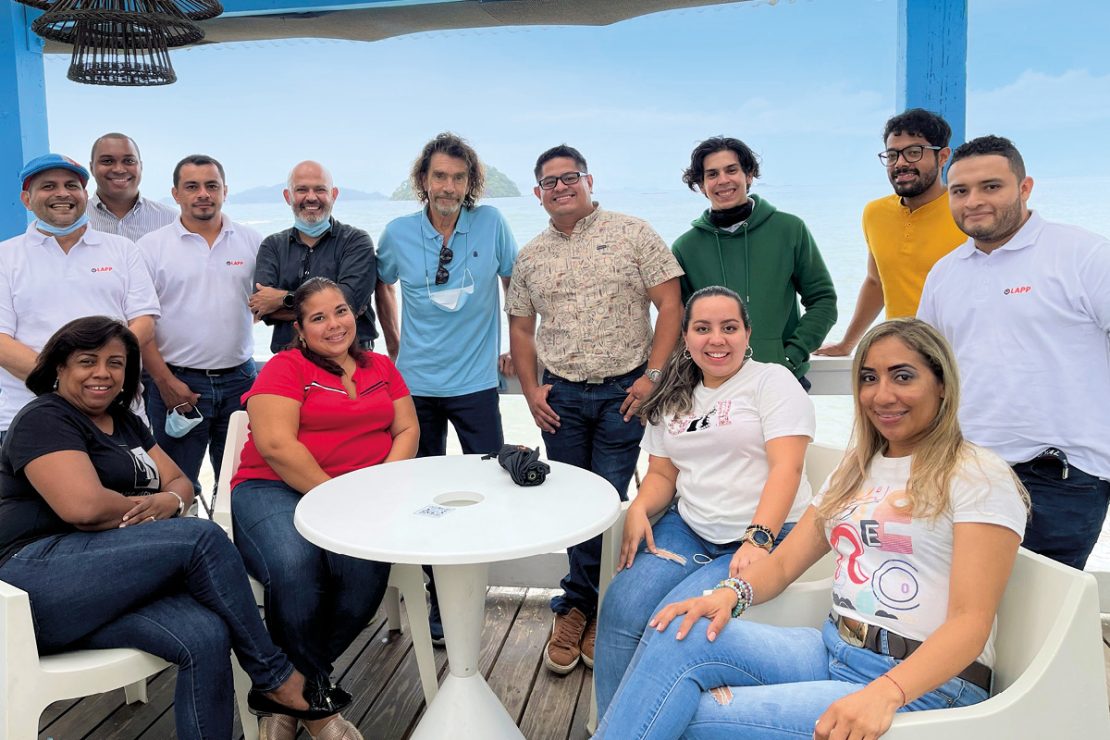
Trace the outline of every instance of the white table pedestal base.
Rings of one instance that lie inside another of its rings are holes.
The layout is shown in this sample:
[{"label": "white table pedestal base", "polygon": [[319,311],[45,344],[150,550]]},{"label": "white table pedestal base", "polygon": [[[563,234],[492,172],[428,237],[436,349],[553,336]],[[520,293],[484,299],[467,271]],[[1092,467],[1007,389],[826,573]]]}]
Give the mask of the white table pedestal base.
[{"label": "white table pedestal base", "polygon": [[445,678],[430,706],[425,713],[411,736],[412,740],[443,740],[447,738],[494,740],[523,740],[523,736],[496,695],[479,673],[464,678],[449,674]]},{"label": "white table pedestal base", "polygon": [[447,738],[480,738],[484,740],[523,740],[523,735],[478,670],[478,665],[488,577],[488,564],[434,565],[433,569],[448,654],[449,672],[412,736],[413,740],[443,740]]}]

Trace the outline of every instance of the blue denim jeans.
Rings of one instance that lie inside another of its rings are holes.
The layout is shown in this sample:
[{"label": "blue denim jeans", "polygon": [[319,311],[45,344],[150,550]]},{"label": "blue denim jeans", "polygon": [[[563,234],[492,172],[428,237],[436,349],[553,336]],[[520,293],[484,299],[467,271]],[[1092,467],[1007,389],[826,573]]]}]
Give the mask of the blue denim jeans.
[{"label": "blue denim jeans", "polygon": [[156,441],[192,482],[196,493],[200,493],[199,475],[206,448],[218,482],[230,416],[236,411],[242,409],[241,396],[250,389],[257,374],[253,360],[249,360],[237,369],[224,375],[210,376],[203,373],[182,369],[173,370],[173,375],[200,396],[196,407],[205,418],[183,438],[172,437],[165,432],[166,407],[157,387],[152,382],[147,390],[147,413]]},{"label": "blue denim jeans", "polygon": [[[546,401],[560,418],[560,425],[555,433],[542,432],[548,458],[592,471],[611,483],[622,501],[627,499],[627,490],[638,459],[644,426],[636,416],[626,423],[619,410],[633,382],[644,373],[641,367],[598,384],[569,381],[544,371],[543,382],[552,386]],[[590,618],[597,610],[597,595],[600,570],[601,534],[583,543],[568,548],[569,572],[561,581],[562,594],[552,598],[551,606],[554,613],[565,614],[575,607]]]},{"label": "blue denim jeans", "polygon": [[1063,478],[1063,464],[1055,458],[1042,457],[1012,466],[1014,470],[1029,492],[1032,505],[1031,519],[1026,528],[1022,546],[1064,564],[1082,570],[1098,539],[1110,500],[1110,482],[1087,473],[1068,463],[1068,478]]},{"label": "blue denim jeans", "polygon": [[248,480],[236,485],[232,497],[234,538],[249,573],[265,586],[266,624],[275,643],[286,651],[295,666],[312,682],[328,686],[334,662],[368,624],[379,606],[388,583],[391,565],[332,553],[307,541],[294,527],[293,514],[302,494],[280,481]]},{"label": "blue denim jeans", "polygon": [[446,397],[412,396],[421,430],[417,457],[440,456],[446,454],[447,426],[449,421],[454,428],[464,454],[485,454],[498,452],[504,443],[499,405],[499,395],[496,387],[460,396]]},{"label": "blue denim jeans", "polygon": [[[663,633],[649,631],[594,738],[635,739],[689,738],[699,740],[783,740],[812,739],[816,720],[835,701],[858,690],[897,663],[895,659],[844,643],[832,621],[826,621],[821,630],[764,625],[742,619],[732,620],[713,643],[705,639],[707,621],[701,619],[680,643],[674,637],[681,620],[675,620]],[[956,677],[898,711],[913,711],[975,704],[987,698],[987,691]],[[728,691],[710,691],[727,685]]]},{"label": "blue denim jeans", "polygon": [[[641,543],[632,566],[618,573],[610,583],[599,618],[595,653],[594,678],[599,716],[604,714],[637,648],[649,620],[659,608],[673,602],[696,596],[728,577],[729,563],[741,543],[716,544],[703,539],[687,525],[673,506],[652,528],[657,556],[647,552],[645,543]],[[775,541],[780,542],[793,527],[794,523],[786,523]],[[672,553],[682,559],[681,563],[661,555],[661,551]]]},{"label": "blue denim jeans", "polygon": [[256,688],[269,692],[289,678],[294,665],[273,643],[259,617],[241,558],[222,529],[210,521],[194,518],[175,518],[121,529],[53,535],[24,546],[0,570],[0,579],[28,592],[39,650],[45,654],[76,648],[138,648],[178,665],[174,708],[177,737],[192,739],[232,737],[233,694],[229,651],[233,650]]}]

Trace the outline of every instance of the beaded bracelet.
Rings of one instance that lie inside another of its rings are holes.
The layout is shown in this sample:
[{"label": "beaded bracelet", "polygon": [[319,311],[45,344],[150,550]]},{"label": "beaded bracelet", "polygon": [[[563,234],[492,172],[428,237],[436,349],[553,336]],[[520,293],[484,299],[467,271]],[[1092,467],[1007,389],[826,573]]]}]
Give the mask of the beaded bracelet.
[{"label": "beaded bracelet", "polygon": [[750,584],[745,580],[733,577],[720,581],[713,590],[725,588],[731,589],[737,595],[737,604],[733,609],[731,615],[734,618],[741,616],[754,600],[754,593]]}]

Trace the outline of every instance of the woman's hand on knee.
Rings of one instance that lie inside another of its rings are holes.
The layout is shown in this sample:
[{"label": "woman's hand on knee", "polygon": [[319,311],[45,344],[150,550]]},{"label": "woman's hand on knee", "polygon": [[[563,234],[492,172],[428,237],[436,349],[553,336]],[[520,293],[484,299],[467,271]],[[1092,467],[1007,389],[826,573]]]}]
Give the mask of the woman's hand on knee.
[{"label": "woman's hand on knee", "polygon": [[900,697],[892,697],[882,686],[873,683],[834,702],[821,716],[817,721],[814,732],[814,740],[875,740],[887,732],[891,725],[896,711],[900,704]]},{"label": "woman's hand on knee", "polygon": [[729,568],[729,576],[734,578],[741,577],[741,574],[746,567],[765,558],[770,554],[765,550],[749,542],[745,542],[732,557]]},{"label": "woman's hand on knee", "polygon": [[632,566],[640,542],[646,540],[646,550],[654,554],[656,551],[650,521],[643,509],[634,505],[627,512],[623,531],[621,549],[617,566],[618,571]]},{"label": "woman's hand on knee", "polygon": [[715,589],[710,595],[689,599],[668,605],[655,615],[648,625],[660,632],[664,631],[673,620],[681,615],[685,615],[675,636],[677,640],[681,640],[690,632],[697,620],[703,617],[708,619],[709,623],[706,634],[709,641],[714,641],[731,619],[732,611],[738,601],[735,592],[729,588]]}]

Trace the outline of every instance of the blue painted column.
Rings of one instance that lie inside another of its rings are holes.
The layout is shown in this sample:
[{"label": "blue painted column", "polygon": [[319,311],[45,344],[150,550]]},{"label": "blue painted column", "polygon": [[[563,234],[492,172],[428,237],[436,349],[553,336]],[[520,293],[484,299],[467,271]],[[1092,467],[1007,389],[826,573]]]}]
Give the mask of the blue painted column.
[{"label": "blue painted column", "polygon": [[42,45],[42,40],[30,30],[30,22],[39,12],[21,4],[5,0],[0,7],[0,239],[5,239],[26,230],[29,214],[19,200],[18,174],[26,161],[49,150]]},{"label": "blue painted column", "polygon": [[898,0],[898,48],[897,111],[919,106],[938,113],[951,124],[953,148],[966,140],[967,58],[967,0]]}]

